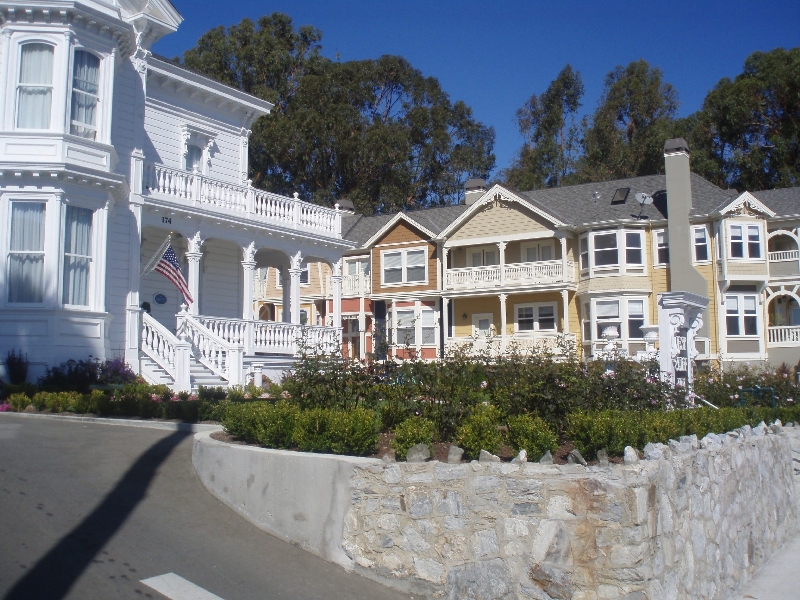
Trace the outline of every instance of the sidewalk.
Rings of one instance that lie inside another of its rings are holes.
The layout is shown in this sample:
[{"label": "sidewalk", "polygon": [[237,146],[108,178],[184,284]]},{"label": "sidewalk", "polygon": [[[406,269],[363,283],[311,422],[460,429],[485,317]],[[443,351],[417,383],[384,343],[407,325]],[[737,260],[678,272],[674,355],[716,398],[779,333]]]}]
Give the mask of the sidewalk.
[{"label": "sidewalk", "polygon": [[734,598],[736,600],[797,600],[800,596],[800,546],[800,536],[780,550]]}]

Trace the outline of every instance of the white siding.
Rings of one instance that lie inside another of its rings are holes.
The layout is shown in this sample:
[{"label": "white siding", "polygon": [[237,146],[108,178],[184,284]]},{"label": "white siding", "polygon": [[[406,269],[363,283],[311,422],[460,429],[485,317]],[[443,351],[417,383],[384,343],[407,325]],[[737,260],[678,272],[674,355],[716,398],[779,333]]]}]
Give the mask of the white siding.
[{"label": "white siding", "polygon": [[112,317],[109,327],[109,346],[113,355],[122,355],[125,349],[127,296],[129,291],[130,261],[129,257],[133,216],[127,206],[117,206],[109,216],[106,261],[106,310]]},{"label": "white siding", "polygon": [[202,248],[204,254],[201,265],[199,313],[205,315],[232,318],[242,318],[241,304],[242,292],[242,268],[241,264],[242,256],[241,249],[232,244],[213,239],[207,241]]},{"label": "white siding", "polygon": [[130,61],[124,60],[117,69],[114,86],[111,138],[111,142],[117,153],[119,160],[116,171],[129,178],[131,168],[130,155],[133,147],[136,124],[136,107],[137,87],[141,86],[141,80]]}]

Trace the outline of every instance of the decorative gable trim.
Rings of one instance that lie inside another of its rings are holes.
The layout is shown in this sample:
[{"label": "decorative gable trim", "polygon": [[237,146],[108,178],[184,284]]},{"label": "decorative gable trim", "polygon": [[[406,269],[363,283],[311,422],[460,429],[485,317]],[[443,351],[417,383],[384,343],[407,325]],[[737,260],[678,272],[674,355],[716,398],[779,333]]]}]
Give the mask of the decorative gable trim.
[{"label": "decorative gable trim", "polygon": [[406,214],[401,212],[397,214],[371,237],[362,247],[367,248],[373,246],[400,221],[404,221],[405,222],[417,230],[422,232],[430,239],[434,239],[436,235],[412,219],[406,216]]},{"label": "decorative gable trim", "polygon": [[776,214],[749,192],[745,191],[738,197],[728,204],[718,210],[720,215],[732,214],[748,214],[751,210],[773,218]]},{"label": "decorative gable trim", "polygon": [[495,184],[480,198],[439,234],[438,239],[445,239],[459,227],[488,205],[492,203],[517,203],[539,216],[559,227],[567,225],[559,219],[524,199],[518,195],[498,184]]}]

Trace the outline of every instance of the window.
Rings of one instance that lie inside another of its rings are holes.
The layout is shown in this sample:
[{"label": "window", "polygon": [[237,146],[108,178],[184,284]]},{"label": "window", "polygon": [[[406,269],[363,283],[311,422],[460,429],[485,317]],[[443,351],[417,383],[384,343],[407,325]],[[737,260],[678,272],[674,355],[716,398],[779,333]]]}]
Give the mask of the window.
[{"label": "window", "polygon": [[493,315],[489,313],[472,314],[473,336],[482,338],[493,334]]},{"label": "window", "polygon": [[761,258],[760,228],[756,225],[750,225],[747,227],[748,237],[748,250],[749,258]]},{"label": "window", "polygon": [[602,335],[606,328],[612,326],[616,329],[618,336],[620,333],[619,302],[615,300],[613,301],[596,301],[596,308],[597,332],[597,339],[602,339]]},{"label": "window", "polygon": [[17,127],[25,129],[50,129],[53,88],[52,84],[54,51],[51,45],[40,43],[26,43],[21,48],[21,54],[19,80],[17,91]]},{"label": "window", "polygon": [[533,306],[521,306],[517,308],[517,325],[518,331],[534,331],[534,310]]},{"label": "window", "polygon": [[584,342],[591,340],[591,320],[590,303],[587,302],[582,305],[582,334]]},{"label": "window", "polygon": [[527,304],[515,306],[516,320],[516,332],[543,331],[556,331],[556,305],[552,303],[547,304]]},{"label": "window", "polygon": [[537,324],[539,330],[551,331],[555,331],[556,327],[555,318],[555,305],[544,305],[537,307]]},{"label": "window", "polygon": [[63,304],[70,305],[88,306],[89,279],[91,260],[91,231],[93,214],[91,210],[69,206],[66,209],[64,240],[63,290],[62,297]]},{"label": "window", "polygon": [[587,270],[589,267],[589,250],[588,237],[581,237],[579,242],[580,246],[580,266],[582,270]]},{"label": "window", "polygon": [[758,336],[757,313],[757,307],[756,296],[750,295],[726,295],[726,327],[728,336]]},{"label": "window", "polygon": [[410,250],[390,251],[386,251],[382,252],[382,265],[383,285],[421,282],[425,282],[427,278],[426,265],[427,253],[426,249],[408,249]]},{"label": "window", "polygon": [[665,265],[669,263],[669,251],[668,232],[664,230],[655,231],[656,253],[656,265]]},{"label": "window", "polygon": [[191,144],[187,146],[186,161],[186,171],[193,171],[202,172],[202,161],[203,153],[202,149],[195,145]]},{"label": "window", "polygon": [[308,311],[304,309],[300,309],[300,324],[304,326],[309,324],[309,318]]},{"label": "window", "polygon": [[626,264],[637,265],[643,265],[642,252],[642,234],[639,232],[625,232],[626,248]]},{"label": "window", "polygon": [[473,248],[469,249],[470,266],[475,267],[499,265],[499,258],[498,249],[495,247],[488,247],[486,248]]},{"label": "window", "polygon": [[8,272],[8,302],[13,303],[43,303],[44,268],[45,203],[32,202],[11,202],[11,233]]},{"label": "window", "polygon": [[615,232],[604,234],[598,234],[594,236],[594,266],[604,266],[617,265],[619,261],[617,245],[617,236]]},{"label": "window", "polygon": [[628,300],[627,304],[628,312],[628,338],[643,338],[643,334],[641,328],[644,324],[644,301],[640,299],[641,300]]},{"label": "window", "polygon": [[521,262],[554,261],[554,246],[552,242],[544,242],[542,243],[529,243],[521,245]]},{"label": "window", "polygon": [[421,345],[436,345],[435,311],[433,309],[423,308],[420,313],[421,335]]},{"label": "window", "polygon": [[708,238],[707,231],[705,227],[694,227],[694,238],[695,260],[697,262],[709,261]]},{"label": "window", "polygon": [[730,254],[732,258],[744,258],[743,230],[743,227],[740,225],[732,225],[730,228]]},{"label": "window", "polygon": [[358,259],[345,260],[345,275],[352,276],[369,274],[370,268],[369,258],[358,258]]},{"label": "window", "polygon": [[761,257],[760,225],[750,225],[740,224],[730,226],[730,254],[731,258],[757,259]]},{"label": "window", "polygon": [[100,61],[98,57],[85,51],[77,50],[74,56],[71,119],[71,133],[78,136],[93,140],[97,139],[97,110],[99,99],[99,73]]},{"label": "window", "polygon": [[396,313],[397,331],[397,343],[400,345],[409,346],[416,345],[415,324],[414,309],[398,309]]},{"label": "window", "polygon": [[300,282],[301,285],[309,285],[309,265],[304,263],[301,265]]}]

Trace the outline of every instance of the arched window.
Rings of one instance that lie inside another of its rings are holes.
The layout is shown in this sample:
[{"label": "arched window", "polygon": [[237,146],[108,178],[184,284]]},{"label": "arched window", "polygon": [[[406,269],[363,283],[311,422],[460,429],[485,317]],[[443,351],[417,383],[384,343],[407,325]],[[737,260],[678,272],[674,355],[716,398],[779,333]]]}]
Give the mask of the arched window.
[{"label": "arched window", "polygon": [[91,53],[77,49],[74,56],[71,119],[71,125],[70,132],[74,135],[93,140],[97,139],[97,117],[99,98],[99,79],[100,59]]},{"label": "arched window", "polygon": [[17,127],[24,129],[50,129],[53,87],[52,83],[53,75],[53,60],[54,50],[52,46],[42,43],[25,43],[21,48],[19,79],[17,89]]}]

